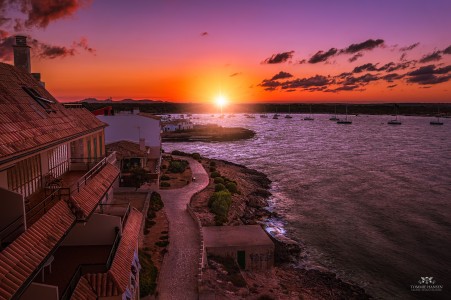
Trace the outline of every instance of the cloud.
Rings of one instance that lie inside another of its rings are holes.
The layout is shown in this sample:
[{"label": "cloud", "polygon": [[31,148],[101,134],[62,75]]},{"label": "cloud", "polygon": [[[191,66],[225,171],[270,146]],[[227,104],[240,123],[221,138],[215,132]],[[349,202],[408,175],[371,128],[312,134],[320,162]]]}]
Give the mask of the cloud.
[{"label": "cloud", "polygon": [[258,85],[264,87],[269,88],[267,87],[274,88],[278,87],[282,84],[280,82],[266,79],[264,80],[263,80],[261,84]]},{"label": "cloud", "polygon": [[204,36],[210,35],[209,34],[209,33],[205,31],[206,32],[203,32],[199,35]]},{"label": "cloud", "polygon": [[327,51],[328,52],[320,51],[319,51],[312,56],[308,61],[311,64],[313,64],[326,61],[331,57],[335,55],[338,51],[336,48],[332,48]]},{"label": "cloud", "polygon": [[416,63],[415,59],[411,61],[407,61],[400,63],[389,62],[378,69],[378,71],[385,71],[389,73],[398,70],[402,70],[406,69],[410,67],[414,67]]},{"label": "cloud", "polygon": [[22,0],[22,7],[21,9],[23,13],[27,14],[27,19],[24,24],[28,27],[34,26],[44,28],[48,26],[50,22],[73,15],[77,10],[91,1],[83,0],[60,0],[56,1],[42,0]]},{"label": "cloud", "polygon": [[378,70],[376,66],[378,65],[373,65],[372,63],[368,63],[354,68],[353,73],[360,73],[364,71],[376,71]]},{"label": "cloud", "polygon": [[61,57],[74,56],[75,54],[75,49],[71,48],[68,48],[64,46],[56,46],[45,44],[41,44],[41,51],[39,55],[40,57],[44,58],[53,59]]},{"label": "cloud", "polygon": [[383,46],[384,42],[384,40],[380,39],[375,40],[371,39],[368,39],[367,41],[360,43],[356,44],[352,44],[346,48],[342,50],[341,51],[341,52],[349,54],[353,54],[364,50],[371,50],[377,47]]},{"label": "cloud", "polygon": [[2,30],[0,30],[0,61],[12,61],[13,57],[13,49],[12,47],[15,43],[15,37],[11,36],[9,36],[7,32]]},{"label": "cloud", "polygon": [[230,75],[229,76],[229,77],[233,77],[243,74],[241,72],[238,72],[234,73]]},{"label": "cloud", "polygon": [[280,72],[272,77],[271,80],[275,80],[289,78],[293,77],[293,75],[289,73],[281,71]]},{"label": "cloud", "polygon": [[288,52],[284,52],[272,55],[271,57],[266,59],[263,63],[270,64],[276,64],[285,62],[292,58],[294,51],[290,51]]},{"label": "cloud", "polygon": [[79,42],[75,42],[73,43],[74,47],[77,47],[81,48],[86,51],[90,53],[95,55],[96,54],[96,50],[89,46],[87,38],[83,37],[82,37]]},{"label": "cloud", "polygon": [[419,62],[422,63],[426,63],[436,61],[438,61],[442,59],[441,51],[435,51],[435,52],[428,54],[422,57]]},{"label": "cloud", "polygon": [[397,86],[397,84],[393,84],[395,85],[390,85],[386,87],[388,88],[393,88]]},{"label": "cloud", "polygon": [[445,54],[451,54],[451,45],[449,46],[445,49],[442,51],[444,55]]},{"label": "cloud", "polygon": [[394,82],[394,80],[402,79],[404,76],[405,75],[400,75],[396,73],[392,73],[385,75],[380,78],[386,81],[392,83],[390,82]]},{"label": "cloud", "polygon": [[404,47],[403,47],[398,50],[402,52],[409,51],[410,51],[417,47],[420,43],[418,42],[416,43],[415,43],[411,45]]},{"label": "cloud", "polygon": [[447,74],[451,72],[451,65],[445,66],[447,67],[438,68],[434,65],[427,65],[429,66],[424,66],[414,71],[407,73],[408,78],[407,81],[411,83],[416,83],[422,85],[426,85],[437,84],[449,81],[451,78],[451,74]]},{"label": "cloud", "polygon": [[353,62],[357,60],[359,58],[363,56],[363,55],[362,53],[358,53],[352,56],[352,57],[348,59],[349,62]]},{"label": "cloud", "polygon": [[349,76],[344,79],[344,81],[340,82],[339,83],[339,84],[346,85],[365,85],[373,81],[376,81],[380,79],[378,76],[368,73],[364,75],[359,77]]},{"label": "cloud", "polygon": [[282,87],[283,89],[304,88],[323,86],[325,86],[331,83],[330,79],[327,77],[321,75],[317,75],[312,77],[306,78],[295,79],[295,80],[285,82]]}]

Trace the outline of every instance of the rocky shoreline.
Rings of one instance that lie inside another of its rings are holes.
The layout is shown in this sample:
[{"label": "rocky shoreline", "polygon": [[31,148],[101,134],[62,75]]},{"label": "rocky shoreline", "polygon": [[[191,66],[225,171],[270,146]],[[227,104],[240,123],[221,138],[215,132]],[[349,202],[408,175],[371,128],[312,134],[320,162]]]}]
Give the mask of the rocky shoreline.
[{"label": "rocky shoreline", "polygon": [[[364,289],[354,284],[344,282],[333,273],[312,269],[299,268],[298,263],[304,254],[300,244],[281,234],[273,235],[269,234],[275,245],[275,267],[269,273],[261,274],[254,274],[243,271],[243,275],[250,286],[247,297],[245,291],[238,292],[233,296],[237,299],[257,299],[259,295],[269,296],[269,299],[293,299],[293,297],[301,299],[371,299]],[[271,196],[270,187],[271,182],[265,174],[238,164],[222,160],[202,158],[201,162],[207,171],[209,170],[210,162],[214,162],[216,168],[222,175],[235,181],[240,192],[232,196],[232,203],[228,215],[228,221],[223,225],[231,225],[236,226],[250,224],[260,224],[265,225],[269,218],[278,218],[277,214],[268,210],[269,200]],[[201,221],[202,226],[211,226],[215,225],[213,214],[208,210],[208,200],[214,191],[214,185],[212,181],[206,189],[192,198],[191,205],[194,211]],[[231,290],[226,290],[223,295],[231,296]],[[221,286],[213,287],[216,291]]]},{"label": "rocky shoreline", "polygon": [[209,124],[205,125],[195,125],[193,129],[189,130],[178,131],[172,132],[166,132],[162,133],[162,141],[171,142],[196,142],[200,141],[205,142],[213,142],[234,141],[246,139],[249,139],[255,136],[256,133],[253,131],[245,128],[237,127],[222,127],[215,124]]}]

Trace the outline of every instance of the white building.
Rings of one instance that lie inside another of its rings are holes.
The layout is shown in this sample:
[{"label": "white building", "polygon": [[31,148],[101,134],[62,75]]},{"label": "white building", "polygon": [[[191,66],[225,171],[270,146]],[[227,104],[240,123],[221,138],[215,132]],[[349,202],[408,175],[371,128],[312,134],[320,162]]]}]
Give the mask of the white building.
[{"label": "white building", "polygon": [[179,131],[190,130],[194,128],[194,124],[189,120],[185,119],[173,119],[175,120],[166,121],[162,123],[163,132],[172,132]]},{"label": "white building", "polygon": [[109,125],[105,130],[105,141],[107,144],[125,140],[143,143],[150,148],[150,157],[152,158],[159,159],[161,154],[161,123],[159,117],[145,113],[140,113],[137,109],[132,112],[122,112],[109,116],[100,115],[96,117]]}]

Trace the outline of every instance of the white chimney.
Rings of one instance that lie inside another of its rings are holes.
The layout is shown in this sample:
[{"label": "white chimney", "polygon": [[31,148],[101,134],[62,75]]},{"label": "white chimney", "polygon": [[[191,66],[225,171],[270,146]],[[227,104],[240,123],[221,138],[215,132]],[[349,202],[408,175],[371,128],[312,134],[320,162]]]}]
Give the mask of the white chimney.
[{"label": "white chimney", "polygon": [[144,138],[140,138],[139,141],[140,150],[143,151],[147,150],[146,149],[145,140]]}]

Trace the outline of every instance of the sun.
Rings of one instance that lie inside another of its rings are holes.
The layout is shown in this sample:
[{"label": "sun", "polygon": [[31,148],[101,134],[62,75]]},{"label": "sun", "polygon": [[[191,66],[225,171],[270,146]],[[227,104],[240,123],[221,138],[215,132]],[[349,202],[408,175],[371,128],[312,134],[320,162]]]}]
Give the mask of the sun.
[{"label": "sun", "polygon": [[215,99],[215,101],[216,105],[222,109],[227,103],[227,99],[226,97],[222,95],[218,95]]}]

